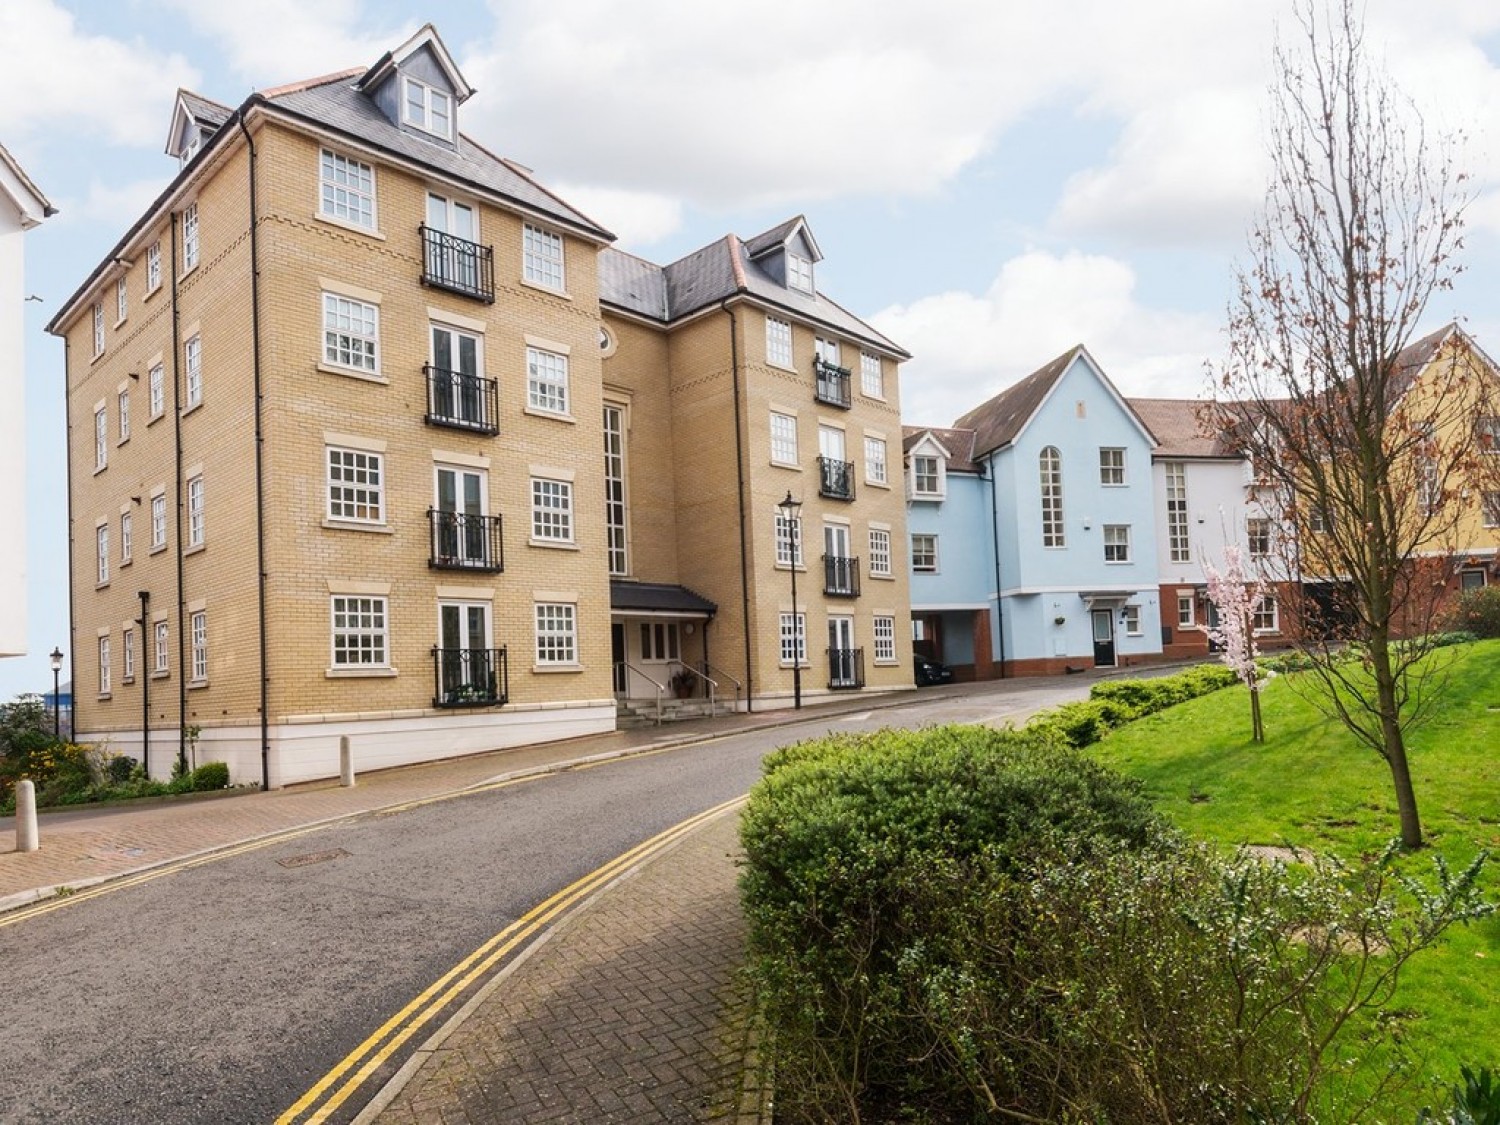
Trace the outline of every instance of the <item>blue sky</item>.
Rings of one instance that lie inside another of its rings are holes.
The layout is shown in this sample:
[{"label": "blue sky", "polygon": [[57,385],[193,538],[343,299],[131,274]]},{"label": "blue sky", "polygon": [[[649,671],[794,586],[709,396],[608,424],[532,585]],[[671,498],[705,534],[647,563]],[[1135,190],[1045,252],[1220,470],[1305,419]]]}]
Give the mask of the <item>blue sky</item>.
[{"label": "blue sky", "polygon": [[[252,90],[372,62],[431,18],[477,93],[462,109],[463,130],[489,148],[535,169],[540,179],[620,236],[619,247],[665,263],[730,231],[746,236],[805,213],[824,252],[818,286],[915,353],[901,376],[905,420],[941,425],[1081,341],[1126,394],[1195,396],[1205,389],[1205,363],[1219,358],[1233,267],[1264,193],[1262,122],[1276,27],[1290,28],[1290,0],[1056,0],[1046,5],[973,0],[761,0],[746,6],[687,0],[458,0],[439,6],[396,0],[275,0],[213,5],[197,0],[0,0],[0,40],[11,48],[0,76],[0,138],[61,212],[27,239],[27,325],[30,656],[0,662],[0,698],[51,687],[46,652],[68,643],[62,348],[42,327],[176,171],[162,151],[178,86],[235,106]],[[1368,0],[1367,43],[1436,130],[1467,135],[1459,164],[1473,174],[1465,276],[1432,310],[1431,327],[1457,316],[1492,354],[1500,354],[1500,4],[1487,0]]]}]

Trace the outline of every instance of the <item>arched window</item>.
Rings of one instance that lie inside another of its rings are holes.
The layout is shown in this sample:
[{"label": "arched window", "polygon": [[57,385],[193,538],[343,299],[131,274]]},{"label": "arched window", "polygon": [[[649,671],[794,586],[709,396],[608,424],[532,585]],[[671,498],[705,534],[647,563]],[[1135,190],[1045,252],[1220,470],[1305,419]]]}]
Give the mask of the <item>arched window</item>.
[{"label": "arched window", "polygon": [[1040,469],[1042,532],[1044,547],[1065,548],[1061,462],[1060,452],[1054,447],[1048,446],[1041,451],[1039,460]]}]

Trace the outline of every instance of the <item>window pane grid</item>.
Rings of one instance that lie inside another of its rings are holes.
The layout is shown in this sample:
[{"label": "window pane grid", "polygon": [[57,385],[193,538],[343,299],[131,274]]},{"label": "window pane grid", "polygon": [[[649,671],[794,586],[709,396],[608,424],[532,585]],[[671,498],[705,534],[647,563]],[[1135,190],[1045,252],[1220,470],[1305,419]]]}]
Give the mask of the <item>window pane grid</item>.
[{"label": "window pane grid", "polygon": [[374,228],[374,172],[371,166],[345,157],[324,149],[321,155],[321,209],[323,214],[352,224],[369,228]]},{"label": "window pane grid", "polygon": [[539,664],[572,664],[577,662],[576,637],[576,606],[564,603],[538,603],[536,607],[536,659]]},{"label": "window pane grid", "polygon": [[1107,486],[1116,486],[1125,484],[1125,450],[1121,448],[1114,448],[1104,447],[1099,449],[1100,461],[1100,484]]},{"label": "window pane grid", "polygon": [[571,521],[571,484],[567,482],[532,478],[532,533],[534,539],[570,542],[572,538]]},{"label": "window pane grid", "polygon": [[1065,539],[1060,455],[1057,449],[1049,446],[1040,453],[1040,476],[1043,547],[1065,547]]},{"label": "window pane grid", "polygon": [[189,546],[201,546],[205,540],[204,488],[202,476],[189,479],[187,490]]},{"label": "window pane grid", "polygon": [[384,522],[382,457],[378,454],[346,449],[328,449],[328,518],[370,523]]},{"label": "window pane grid", "polygon": [[866,437],[864,442],[866,465],[866,476],[869,481],[883,484],[887,482],[886,441],[881,439]]},{"label": "window pane grid", "polygon": [[564,288],[563,239],[555,233],[526,225],[523,234],[523,277],[529,282],[560,290]]},{"label": "window pane grid", "polygon": [[335,667],[360,667],[383,666],[387,663],[386,600],[381,597],[360,597],[334,596],[332,600],[333,663]]},{"label": "window pane grid", "polygon": [[566,414],[568,410],[568,364],[565,356],[528,347],[527,352],[528,376],[528,402],[533,408],[553,413]]},{"label": "window pane grid", "polygon": [[1182,464],[1172,463],[1166,466],[1166,488],[1169,552],[1171,562],[1178,563],[1190,561],[1190,554],[1185,469]]},{"label": "window pane grid", "polygon": [[791,324],[775,318],[768,317],[766,323],[766,349],[768,362],[785,367],[792,367],[793,360]]},{"label": "window pane grid", "polygon": [[884,398],[884,391],[883,374],[879,357],[866,353],[861,353],[861,385],[863,393],[868,397]]},{"label": "window pane grid", "polygon": [[895,648],[895,622],[892,616],[874,616],[873,621],[873,638],[874,660],[879,661],[894,661],[896,657]]},{"label": "window pane grid", "polygon": [[770,416],[771,448],[772,461],[779,464],[794,465],[798,463],[797,425],[795,417],[777,412],[772,412]]},{"label": "window pane grid", "polygon": [[913,571],[922,572],[935,572],[937,568],[937,536],[929,534],[914,534],[911,538],[911,563]]},{"label": "window pane grid", "polygon": [[166,502],[164,494],[151,497],[151,537],[153,549],[165,547],[166,543]]},{"label": "window pane grid", "polygon": [[783,665],[806,664],[806,642],[805,613],[780,613],[780,660]]},{"label": "window pane grid", "polygon": [[800,534],[800,519],[794,517],[790,518],[778,511],[775,516],[776,564],[782,566],[802,565],[802,546]]},{"label": "window pane grid", "polygon": [[185,360],[186,406],[190,408],[200,404],[202,400],[201,337],[195,335],[186,341],[184,348]]},{"label": "window pane grid", "polygon": [[208,675],[206,612],[199,611],[192,614],[190,619],[191,639],[192,680],[205,681]]},{"label": "window pane grid", "polygon": [[1104,549],[1104,560],[1108,563],[1128,563],[1130,559],[1130,525],[1105,525],[1103,529]]},{"label": "window pane grid", "polygon": [[325,341],[325,360],[331,364],[371,372],[377,370],[378,309],[373,305],[325,292],[323,296]]}]

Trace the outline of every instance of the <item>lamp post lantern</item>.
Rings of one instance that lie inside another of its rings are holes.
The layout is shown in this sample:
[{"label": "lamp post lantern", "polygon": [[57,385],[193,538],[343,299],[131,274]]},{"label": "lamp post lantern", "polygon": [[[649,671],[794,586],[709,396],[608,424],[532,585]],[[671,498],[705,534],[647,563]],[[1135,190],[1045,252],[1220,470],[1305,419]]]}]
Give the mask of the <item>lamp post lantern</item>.
[{"label": "lamp post lantern", "polygon": [[54,740],[60,740],[60,672],[64,662],[64,654],[56,645],[50,656],[50,663],[54,676],[53,708],[54,714]]},{"label": "lamp post lantern", "polygon": [[802,649],[805,642],[804,630],[800,629],[797,608],[796,574],[800,543],[800,526],[798,515],[802,502],[794,500],[789,489],[786,498],[777,505],[783,512],[787,526],[789,567],[791,577],[794,709],[801,709],[801,665]]}]

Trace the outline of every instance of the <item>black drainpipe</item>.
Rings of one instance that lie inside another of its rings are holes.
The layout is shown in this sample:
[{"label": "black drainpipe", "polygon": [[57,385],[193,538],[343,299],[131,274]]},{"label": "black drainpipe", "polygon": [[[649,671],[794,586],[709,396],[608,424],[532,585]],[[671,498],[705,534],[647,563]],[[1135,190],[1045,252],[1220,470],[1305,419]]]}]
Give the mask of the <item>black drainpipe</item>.
[{"label": "black drainpipe", "polygon": [[995,571],[996,593],[996,626],[1000,663],[1000,679],[1006,678],[1005,659],[1005,646],[1003,626],[1003,609],[998,529],[997,496],[994,461],[992,456],[983,466],[990,484],[991,500],[992,543]]},{"label": "black drainpipe", "polygon": [[744,627],[744,649],[746,688],[746,712],[753,713],[753,683],[747,538],[746,533],[746,506],[739,367],[737,339],[737,319],[727,300],[720,304],[731,323],[731,359],[736,458],[741,590]]},{"label": "black drainpipe", "polygon": [[252,137],[241,113],[238,124],[247,142],[249,154],[250,252],[251,257],[252,341],[253,391],[255,404],[255,508],[256,516],[259,688],[261,780],[263,792],[269,790],[269,755],[267,614],[263,484],[263,405],[259,305],[258,225],[255,171],[257,156]]},{"label": "black drainpipe", "polygon": [[176,569],[178,660],[177,674],[179,705],[178,742],[178,768],[186,772],[186,700],[185,639],[183,632],[185,616],[184,563],[182,529],[184,518],[183,477],[184,460],[179,359],[181,350],[179,294],[178,223],[177,212],[172,212],[170,231],[172,250],[171,264],[172,286],[172,359],[175,457],[174,505],[175,516],[173,534]]}]

